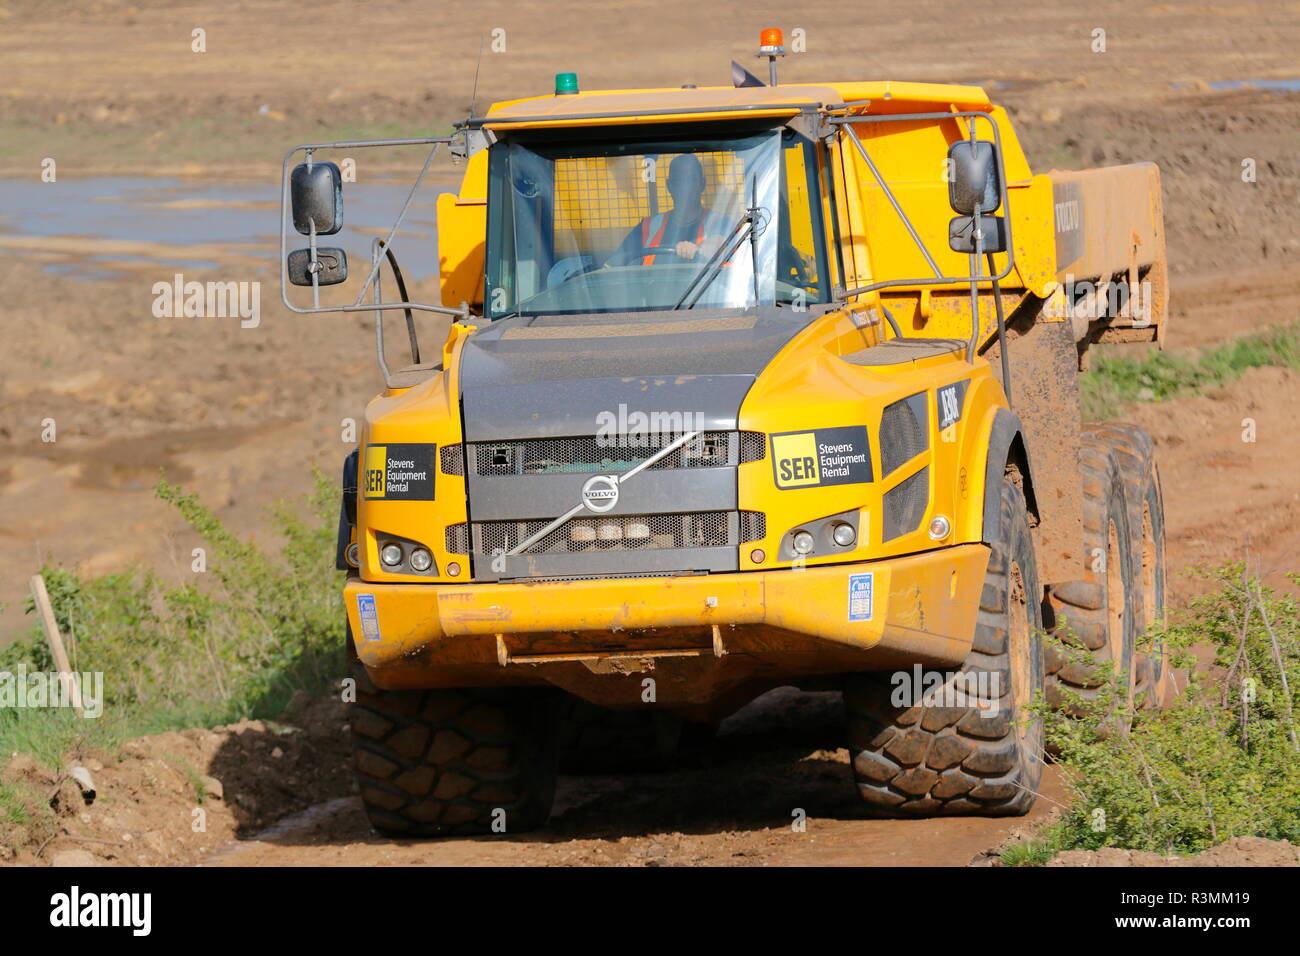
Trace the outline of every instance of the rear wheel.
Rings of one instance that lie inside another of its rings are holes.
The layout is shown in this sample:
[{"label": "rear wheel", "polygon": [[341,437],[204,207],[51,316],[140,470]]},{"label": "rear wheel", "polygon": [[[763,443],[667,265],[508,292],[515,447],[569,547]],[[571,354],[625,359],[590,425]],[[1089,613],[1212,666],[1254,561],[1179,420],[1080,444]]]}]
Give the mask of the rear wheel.
[{"label": "rear wheel", "polygon": [[[1162,492],[1152,439],[1142,428],[1124,423],[1090,423],[1085,425],[1085,431],[1106,441],[1115,456],[1120,472],[1131,531],[1133,555],[1132,559],[1137,588],[1134,599],[1130,602],[1137,636],[1164,618],[1166,594],[1165,527]],[[1175,691],[1172,670],[1168,663],[1167,649],[1158,643],[1135,653],[1135,695],[1138,708],[1149,709],[1167,706]]]},{"label": "rear wheel", "polygon": [[351,671],[357,680],[357,701],[349,709],[356,778],[367,815],[376,831],[389,835],[426,836],[527,831],[545,823],[550,813],[556,782],[556,695],[549,688],[471,688],[389,691],[376,689],[354,658]]},{"label": "rear wheel", "polygon": [[[1083,437],[1079,460],[1082,474],[1084,536],[1081,578],[1053,586],[1050,597],[1061,648],[1049,646],[1045,654],[1047,702],[1065,708],[1069,696],[1075,695],[1086,704],[1104,693],[1106,681],[1105,663],[1113,665],[1123,693],[1131,702],[1135,687],[1134,647],[1137,630],[1134,610],[1140,588],[1135,569],[1130,520],[1118,458],[1105,436],[1088,431]],[[1082,659],[1085,653],[1091,657],[1091,662]]]},{"label": "rear wheel", "polygon": [[1033,805],[1042,772],[1043,722],[1027,709],[1042,686],[1040,588],[1023,494],[1005,479],[1000,494],[999,540],[992,542],[973,645],[959,671],[944,674],[945,686],[966,690],[966,695],[942,692],[938,699],[901,693],[911,674],[853,674],[844,683],[850,751],[858,791],[873,814],[888,816],[981,815],[1022,815]]}]

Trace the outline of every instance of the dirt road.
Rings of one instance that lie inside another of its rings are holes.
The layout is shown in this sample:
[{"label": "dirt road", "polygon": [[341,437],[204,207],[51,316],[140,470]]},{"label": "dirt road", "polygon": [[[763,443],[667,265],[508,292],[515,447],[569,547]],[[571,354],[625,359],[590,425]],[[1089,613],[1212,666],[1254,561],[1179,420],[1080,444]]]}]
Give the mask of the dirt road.
[{"label": "dirt road", "polygon": [[848,865],[968,865],[1043,817],[1064,794],[1052,767],[1048,772],[1043,799],[1028,818],[891,821],[867,819],[853,790],[846,753],[840,746],[842,715],[838,694],[803,694],[784,687],[733,716],[724,726],[708,768],[614,776],[562,777],[551,824],[541,833],[432,841],[392,841],[373,835],[355,798],[338,799],[282,822],[271,831],[217,850],[204,862],[222,865],[608,865],[612,866],[727,865],[837,866]]},{"label": "dirt road", "polygon": [[[506,29],[507,52],[486,54],[478,101],[546,89],[551,73],[576,66],[589,88],[722,81],[731,57],[747,63],[759,26],[806,29],[809,54],[786,61],[790,79],[867,76],[986,83],[1013,112],[1036,169],[1155,159],[1163,170],[1173,286],[1170,348],[1195,349],[1300,318],[1299,144],[1300,92],[1213,87],[1229,81],[1294,79],[1300,3],[1144,4],[1106,0],[1080,15],[1072,2],[1035,3],[1029,13],[943,0],[908,5],[868,3],[799,14],[761,3],[739,12],[677,1],[584,5],[579,29],[554,25],[551,5],[493,0],[431,18],[422,3],[318,6],[311,37],[287,29],[283,4],[257,0],[229,9],[102,1],[83,19],[54,4],[6,4],[0,15],[0,174],[37,181],[42,157],[57,157],[61,178],[118,172],[275,182],[283,148],[304,139],[344,134],[420,132],[465,114],[480,34]],[[106,281],[70,281],[56,271],[96,253],[96,237],[14,235],[0,210],[0,296],[6,315],[0,387],[0,641],[24,628],[21,581],[47,556],[96,574],[137,563],[178,578],[196,541],[149,491],[160,469],[203,497],[237,531],[265,537],[265,506],[306,489],[311,465],[333,473],[349,446],[343,428],[378,388],[368,319],[292,317],[265,295],[263,322],[253,330],[228,320],[158,320],[150,314],[151,283],[175,270],[156,250],[120,264]],[[506,863],[965,864],[1026,826],[1023,820],[870,821],[854,806],[832,699],[781,692],[731,720],[709,767],[623,777],[565,778],[553,823],[541,834],[421,844],[380,840],[369,834],[340,772],[347,749],[336,731],[318,741],[292,786],[258,810],[235,813],[242,777],[229,755],[207,771],[225,784],[228,826],[199,841],[180,826],[168,847],[150,850],[138,839],[100,857],[116,862],[214,862],[248,864]],[[1300,566],[1300,445],[1293,439],[1300,375],[1262,368],[1217,393],[1134,408],[1128,416],[1155,435],[1164,482],[1171,568],[1249,557],[1275,580]],[[221,278],[257,278],[274,290],[274,264],[252,250],[204,249]],[[239,762],[287,744],[252,731]],[[1185,602],[1202,585],[1177,573],[1171,578],[1173,604]],[[1032,822],[1061,797],[1061,781],[1050,775]],[[651,42],[627,24],[651,23],[673,43]],[[136,824],[117,811],[119,829],[150,826],[145,797]],[[58,443],[40,442],[44,419],[58,421]],[[268,805],[291,815],[269,836]],[[191,31],[206,29],[207,53],[191,52]],[[1107,52],[1092,52],[1095,29],[1106,30]],[[382,51],[383,70],[353,68]],[[790,828],[797,809],[807,811],[806,831]],[[1255,181],[1242,180],[1243,160],[1255,161]],[[186,266],[187,278],[203,279],[210,269]],[[1255,441],[1243,441],[1244,419],[1253,420]]]}]

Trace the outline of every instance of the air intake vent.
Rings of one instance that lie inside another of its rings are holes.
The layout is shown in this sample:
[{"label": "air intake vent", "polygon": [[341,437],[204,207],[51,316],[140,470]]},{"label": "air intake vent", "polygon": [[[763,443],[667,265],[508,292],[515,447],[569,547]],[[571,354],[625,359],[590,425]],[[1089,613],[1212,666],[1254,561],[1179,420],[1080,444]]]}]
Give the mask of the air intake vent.
[{"label": "air intake vent", "polygon": [[925,514],[928,501],[928,465],[884,494],[883,501],[883,529],[882,539],[886,542],[916,530]]},{"label": "air intake vent", "polygon": [[762,460],[766,453],[766,435],[759,432],[743,431],[738,433],[740,437],[740,463],[743,464]]},{"label": "air intake vent", "polygon": [[763,512],[747,511],[740,511],[740,543],[743,544],[764,539],[766,535],[766,516]]},{"label": "air intake vent", "polygon": [[[619,473],[633,468],[679,437],[675,435],[651,435],[639,440],[633,435],[619,439],[606,440],[598,436],[474,443],[469,446],[470,464],[474,474],[487,477],[543,474]],[[763,437],[754,433],[722,432],[711,431],[704,433],[655,462],[650,468],[655,470],[728,466],[743,460],[744,435],[757,435],[758,461],[762,456]],[[752,455],[755,442],[751,440],[748,446]]]},{"label": "air intake vent", "polygon": [[464,476],[464,446],[460,444],[443,446],[440,453],[441,472],[446,475],[459,476]]},{"label": "air intake vent", "polygon": [[882,417],[879,441],[880,442],[882,475],[886,478],[895,470],[913,459],[928,447],[928,432],[925,426],[926,418],[926,393],[919,393],[893,403],[885,408]]},{"label": "air intake vent", "polygon": [[448,553],[467,556],[470,552],[468,523],[459,523],[445,527],[445,548]]}]

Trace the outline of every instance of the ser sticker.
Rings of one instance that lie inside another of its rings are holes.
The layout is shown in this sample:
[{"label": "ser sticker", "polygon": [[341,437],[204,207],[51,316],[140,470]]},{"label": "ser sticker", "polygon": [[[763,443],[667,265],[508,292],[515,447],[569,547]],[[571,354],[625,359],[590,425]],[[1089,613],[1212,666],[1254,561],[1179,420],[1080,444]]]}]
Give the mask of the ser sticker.
[{"label": "ser sticker", "polygon": [[363,492],[365,500],[433,500],[436,452],[437,444],[411,443],[390,443],[367,446],[365,450],[363,481]]},{"label": "ser sticker", "polygon": [[937,390],[937,402],[938,430],[943,431],[959,421],[963,412],[964,398],[968,383],[966,379],[952,384],[941,387]]},{"label": "ser sticker", "polygon": [[871,621],[873,612],[873,595],[874,573],[862,573],[850,575],[848,586],[848,621]]},{"label": "ser sticker", "polygon": [[783,489],[871,482],[872,475],[866,426],[845,426],[811,431],[774,434],[771,439],[774,476],[777,487]]},{"label": "ser sticker", "polygon": [[357,598],[358,614],[364,640],[369,641],[379,641],[381,636],[377,614],[377,608],[374,595],[369,593],[358,593]]}]

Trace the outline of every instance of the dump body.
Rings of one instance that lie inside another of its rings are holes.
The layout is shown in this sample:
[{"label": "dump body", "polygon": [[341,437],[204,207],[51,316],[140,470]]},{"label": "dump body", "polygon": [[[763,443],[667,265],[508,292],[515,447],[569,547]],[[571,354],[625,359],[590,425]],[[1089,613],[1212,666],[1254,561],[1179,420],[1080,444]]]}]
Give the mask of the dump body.
[{"label": "dump body", "polygon": [[[440,363],[408,370],[367,407],[357,467],[356,562],[345,599],[359,657],[381,688],[550,683],[604,705],[633,706],[642,699],[638,674],[655,673],[661,705],[702,716],[720,715],[766,687],[820,675],[962,661],[971,645],[996,514],[990,496],[1010,468],[1022,476],[1045,582],[1076,577],[1080,556],[1077,368],[1090,341],[1159,341],[1167,309],[1158,171],[1152,165],[1033,175],[1007,115],[977,88],[920,84],[854,83],[750,88],[583,93],[501,103],[466,126],[468,164],[461,189],[438,200],[442,301],[484,315],[453,326]],[[997,207],[1012,241],[979,265],[948,245],[953,216],[944,161],[950,144],[973,134],[999,142],[1005,199]],[[720,243],[699,309],[672,303],[700,263],[665,265],[647,244],[674,205],[664,182],[685,154],[698,159],[713,220],[686,239]],[[994,281],[1006,321],[1011,403],[1002,379]],[[418,573],[406,559],[416,545],[431,553],[432,567]],[[403,560],[387,565],[380,553],[394,543]]]}]

